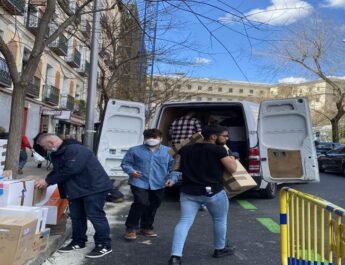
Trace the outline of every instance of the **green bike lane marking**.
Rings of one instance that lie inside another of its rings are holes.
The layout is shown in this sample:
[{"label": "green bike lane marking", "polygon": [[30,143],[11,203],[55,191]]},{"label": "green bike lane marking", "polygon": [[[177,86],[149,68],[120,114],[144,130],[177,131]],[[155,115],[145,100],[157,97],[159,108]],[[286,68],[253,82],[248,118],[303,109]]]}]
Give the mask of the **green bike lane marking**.
[{"label": "green bike lane marking", "polygon": [[261,224],[267,228],[270,232],[275,233],[280,233],[280,228],[279,224],[274,221],[273,219],[269,218],[256,218]]},{"label": "green bike lane marking", "polygon": [[246,200],[237,200],[237,201],[241,206],[243,208],[247,210],[256,210],[257,208],[252,204],[248,201]]},{"label": "green bike lane marking", "polygon": [[[275,233],[280,233],[280,225],[272,219],[270,218],[257,218],[255,219],[270,231],[270,232]],[[247,210],[251,210],[252,211],[257,210],[256,206],[246,200],[237,200],[237,201],[241,207]]]}]

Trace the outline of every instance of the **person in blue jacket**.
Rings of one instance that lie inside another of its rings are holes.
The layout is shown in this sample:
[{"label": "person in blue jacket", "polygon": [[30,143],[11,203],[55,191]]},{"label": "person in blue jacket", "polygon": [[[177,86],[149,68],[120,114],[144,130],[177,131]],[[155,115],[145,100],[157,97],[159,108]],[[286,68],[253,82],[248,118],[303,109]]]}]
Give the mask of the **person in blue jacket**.
[{"label": "person in blue jacket", "polygon": [[79,142],[73,139],[68,139],[64,140],[53,134],[43,134],[37,139],[37,143],[50,154],[51,161],[53,165],[53,171],[50,172],[45,179],[38,180],[35,185],[39,188],[43,188],[51,185],[58,184],[61,198],[67,198],[69,202],[70,215],[72,222],[72,241],[66,246],[59,249],[59,252],[71,252],[75,250],[85,248],[85,244],[87,240],[87,219],[89,219],[95,230],[94,238],[95,248],[85,256],[89,258],[99,258],[112,252],[109,224],[104,209],[106,195],[112,188],[112,183],[102,166],[93,153]]},{"label": "person in blue jacket", "polygon": [[160,205],[163,198],[165,186],[170,187],[176,182],[179,173],[172,170],[173,163],[173,159],[168,153],[169,147],[161,144],[162,138],[162,132],[157,129],[148,129],[143,132],[144,138],[144,144],[130,148],[123,159],[121,166],[125,173],[129,174],[129,183],[134,199],[132,204],[125,224],[126,228],[125,239],[134,241],[137,237],[137,230],[140,228],[142,235],[149,237],[156,237],[157,235],[153,229],[153,225],[156,212]]}]

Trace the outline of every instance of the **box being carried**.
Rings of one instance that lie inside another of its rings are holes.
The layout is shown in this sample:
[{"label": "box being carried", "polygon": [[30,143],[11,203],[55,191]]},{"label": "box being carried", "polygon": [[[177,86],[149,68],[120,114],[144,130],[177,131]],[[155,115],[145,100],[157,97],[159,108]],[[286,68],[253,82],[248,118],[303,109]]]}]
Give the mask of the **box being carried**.
[{"label": "box being carried", "polygon": [[168,152],[171,156],[175,156],[180,149],[184,146],[190,144],[192,144],[203,141],[203,137],[201,133],[200,134],[199,132],[194,134],[188,138],[182,141],[178,144],[174,145]]},{"label": "box being carried", "polygon": [[30,259],[31,254],[32,250],[32,243],[34,239],[37,220],[33,218],[6,217],[0,217],[0,249],[1,265],[21,265]]},{"label": "box being carried", "polygon": [[224,173],[224,188],[229,198],[231,198],[237,195],[257,186],[257,184],[255,181],[246,170],[241,163],[237,160],[236,159],[237,168],[236,172],[235,172],[231,174],[227,172]]}]

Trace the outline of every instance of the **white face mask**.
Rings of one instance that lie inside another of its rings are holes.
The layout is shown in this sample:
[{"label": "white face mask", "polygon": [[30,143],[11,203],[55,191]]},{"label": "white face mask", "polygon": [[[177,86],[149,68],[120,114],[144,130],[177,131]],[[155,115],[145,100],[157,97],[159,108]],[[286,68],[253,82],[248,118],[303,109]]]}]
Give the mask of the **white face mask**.
[{"label": "white face mask", "polygon": [[148,140],[147,138],[144,142],[144,144],[148,145],[149,146],[155,146],[160,144],[160,139],[150,138]]}]

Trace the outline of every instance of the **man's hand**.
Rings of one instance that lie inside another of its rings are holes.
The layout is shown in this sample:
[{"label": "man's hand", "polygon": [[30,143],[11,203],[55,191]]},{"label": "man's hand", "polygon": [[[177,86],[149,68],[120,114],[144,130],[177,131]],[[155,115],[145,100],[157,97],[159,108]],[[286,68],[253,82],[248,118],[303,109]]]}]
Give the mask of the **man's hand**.
[{"label": "man's hand", "polygon": [[166,181],[165,185],[168,187],[172,187],[174,185],[174,181],[170,179]]},{"label": "man's hand", "polygon": [[35,185],[38,189],[42,189],[47,187],[48,185],[46,181],[47,180],[41,179],[37,180],[36,179]]},{"label": "man's hand", "polygon": [[136,178],[142,177],[140,176],[142,175],[140,171],[135,171],[131,173],[130,176]]}]

